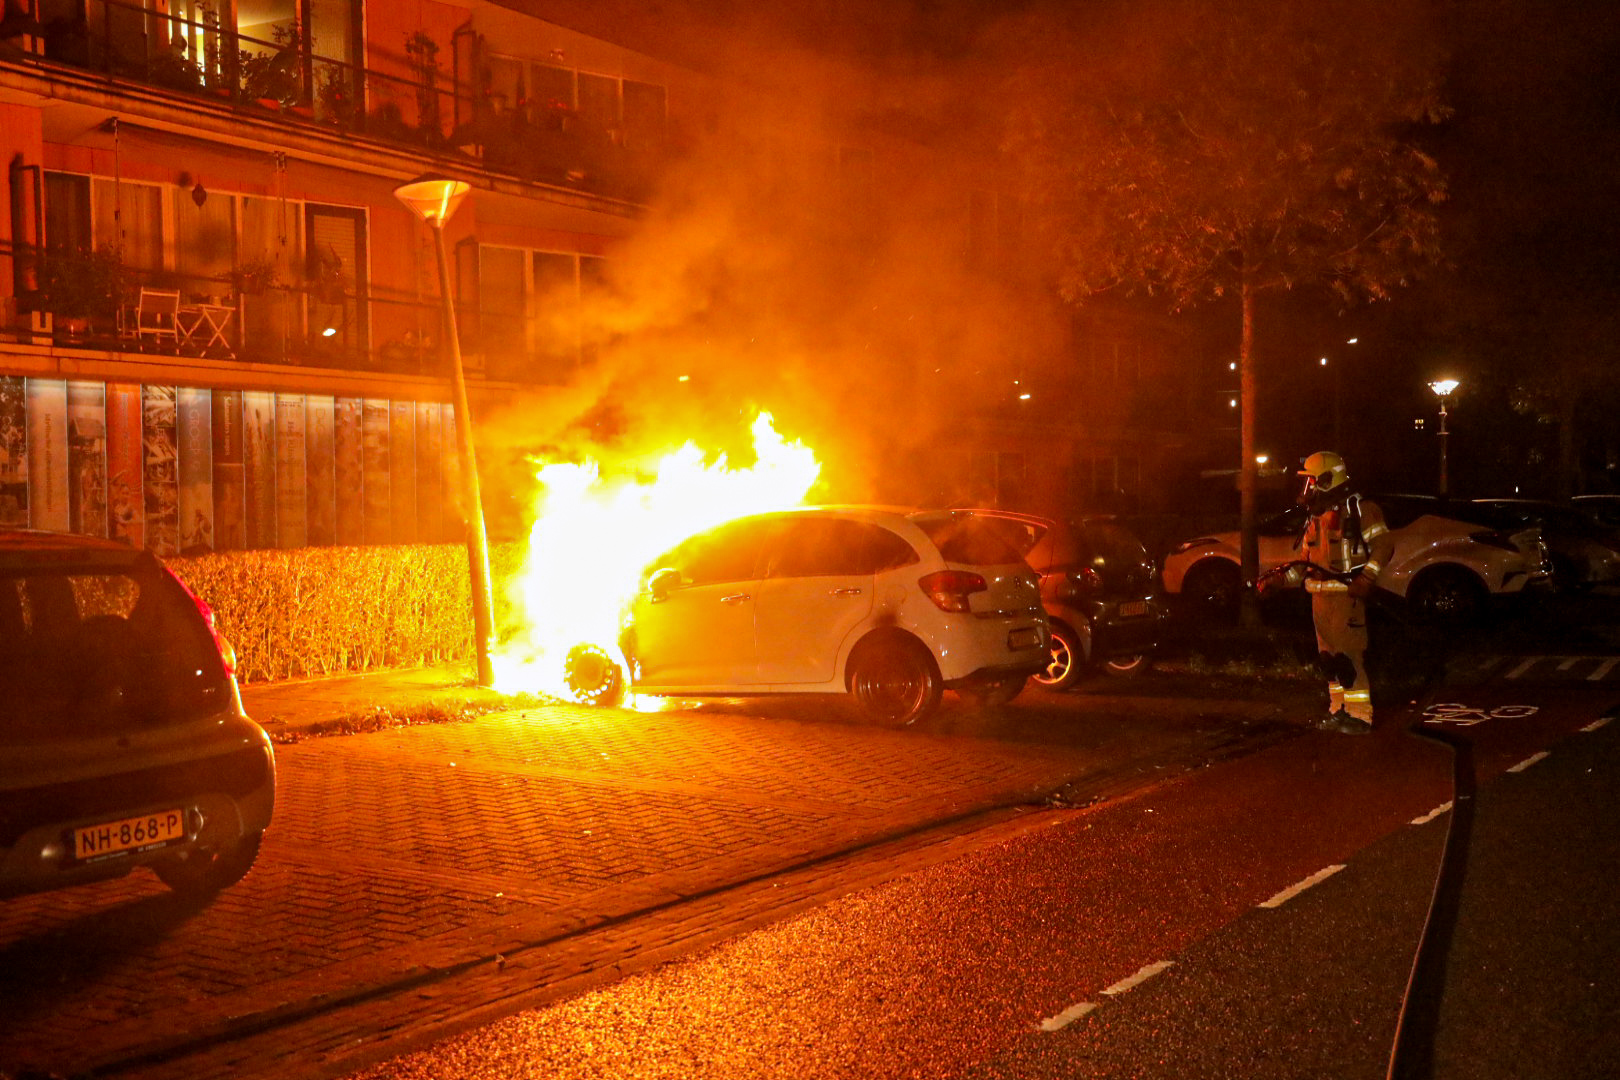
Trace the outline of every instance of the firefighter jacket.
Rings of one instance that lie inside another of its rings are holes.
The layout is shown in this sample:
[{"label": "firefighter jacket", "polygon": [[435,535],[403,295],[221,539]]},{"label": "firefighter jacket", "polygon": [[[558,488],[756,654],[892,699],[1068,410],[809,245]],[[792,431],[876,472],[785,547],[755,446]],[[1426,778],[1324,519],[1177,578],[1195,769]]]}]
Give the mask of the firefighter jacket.
[{"label": "firefighter jacket", "polygon": [[[1310,517],[1303,536],[1303,552],[1306,559],[1336,573],[1359,571],[1372,585],[1394,556],[1394,542],[1379,506],[1353,493],[1342,502]],[[1337,582],[1310,583],[1306,587],[1319,583],[1320,591],[1338,591],[1324,587]]]}]

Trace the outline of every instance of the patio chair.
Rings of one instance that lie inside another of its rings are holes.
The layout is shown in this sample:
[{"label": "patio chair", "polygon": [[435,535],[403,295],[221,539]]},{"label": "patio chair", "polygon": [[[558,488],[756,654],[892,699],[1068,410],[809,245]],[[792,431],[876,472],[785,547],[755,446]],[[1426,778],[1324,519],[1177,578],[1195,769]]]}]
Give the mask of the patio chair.
[{"label": "patio chair", "polygon": [[180,343],[179,313],[180,301],[180,291],[158,290],[141,288],[136,313],[136,332],[138,340],[143,344],[150,337],[155,345],[160,345],[164,338],[169,339],[177,351]]}]

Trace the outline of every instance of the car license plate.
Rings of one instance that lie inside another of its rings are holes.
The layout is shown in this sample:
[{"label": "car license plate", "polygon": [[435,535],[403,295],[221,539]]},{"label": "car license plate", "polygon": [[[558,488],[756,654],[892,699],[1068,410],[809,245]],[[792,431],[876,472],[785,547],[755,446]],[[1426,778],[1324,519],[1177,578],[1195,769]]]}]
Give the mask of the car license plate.
[{"label": "car license plate", "polygon": [[1018,650],[1034,648],[1041,646],[1041,635],[1039,629],[1031,627],[1010,631],[1008,637],[1008,647],[1012,650]]},{"label": "car license plate", "polygon": [[1132,601],[1121,603],[1118,610],[1120,617],[1125,618],[1144,616],[1148,614],[1148,606],[1146,601]]},{"label": "car license plate", "polygon": [[179,809],[168,809],[145,815],[75,829],[73,835],[73,858],[78,861],[88,862],[119,854],[162,846],[185,838],[184,812]]}]

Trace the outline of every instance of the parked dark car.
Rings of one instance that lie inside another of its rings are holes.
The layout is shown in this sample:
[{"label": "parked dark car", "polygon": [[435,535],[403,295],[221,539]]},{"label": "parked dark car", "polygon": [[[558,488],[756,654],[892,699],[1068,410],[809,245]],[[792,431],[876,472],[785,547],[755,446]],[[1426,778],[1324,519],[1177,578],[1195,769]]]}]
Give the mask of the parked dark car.
[{"label": "parked dark car", "polygon": [[1132,677],[1149,668],[1169,613],[1158,591],[1157,567],[1138,538],[1111,518],[1087,518],[1072,522],[1001,510],[976,509],[971,512],[994,524],[1041,577],[1042,598],[1052,629],[1051,661],[1033,680],[1048,689],[1068,689],[1093,672]]},{"label": "parked dark car", "polygon": [[1620,584],[1620,529],[1605,524],[1583,509],[1550,501],[1515,498],[1474,499],[1478,504],[1518,524],[1539,524],[1551,560],[1554,587],[1565,589],[1586,589],[1594,586]]},{"label": "parked dark car", "polygon": [[1620,529],[1620,494],[1594,494],[1576,496],[1571,500],[1574,507],[1590,514],[1605,525],[1614,528]]},{"label": "parked dark car", "polygon": [[149,868],[175,891],[202,899],[238,881],[251,867],[272,814],[275,786],[274,754],[265,732],[244,715],[233,672],[233,653],[214,631],[211,613],[155,556],[114,542],[54,533],[0,530],[0,896],[47,891]]}]

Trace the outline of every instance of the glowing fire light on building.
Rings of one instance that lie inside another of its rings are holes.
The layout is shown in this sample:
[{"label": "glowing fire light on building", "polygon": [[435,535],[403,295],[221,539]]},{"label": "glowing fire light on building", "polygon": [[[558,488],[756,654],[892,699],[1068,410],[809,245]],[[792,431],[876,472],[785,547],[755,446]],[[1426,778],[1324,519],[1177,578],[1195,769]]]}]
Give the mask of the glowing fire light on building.
[{"label": "glowing fire light on building", "polygon": [[494,655],[496,687],[504,692],[539,692],[564,697],[579,697],[567,674],[570,652],[580,645],[594,646],[623,667],[618,641],[622,616],[649,562],[690,535],[747,514],[784,509],[802,504],[818,477],[821,467],[810,449],[777,433],[770,414],[761,412],[751,427],[757,463],[748,468],[733,468],[723,453],[706,461],[707,454],[691,441],[659,460],[650,477],[604,477],[597,463],[543,463],[537,473],[540,488],[523,568],[507,589],[517,631],[507,633]]}]

